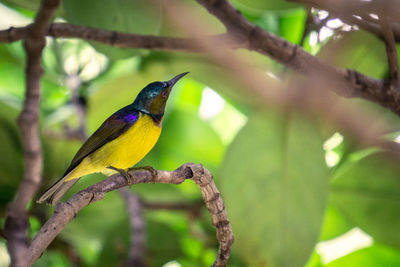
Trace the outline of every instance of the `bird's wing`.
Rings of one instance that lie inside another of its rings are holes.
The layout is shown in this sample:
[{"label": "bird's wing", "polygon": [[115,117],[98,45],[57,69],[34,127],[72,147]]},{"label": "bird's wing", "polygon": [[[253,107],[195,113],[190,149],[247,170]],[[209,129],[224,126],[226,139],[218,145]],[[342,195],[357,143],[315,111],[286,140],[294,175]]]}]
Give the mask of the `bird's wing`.
[{"label": "bird's wing", "polygon": [[110,117],[89,137],[76,154],[63,176],[67,175],[71,171],[80,164],[83,159],[97,150],[107,143],[113,140],[125,132],[138,120],[141,115],[139,111],[131,112],[128,114],[124,113],[123,110],[119,110],[123,112],[116,112]]}]

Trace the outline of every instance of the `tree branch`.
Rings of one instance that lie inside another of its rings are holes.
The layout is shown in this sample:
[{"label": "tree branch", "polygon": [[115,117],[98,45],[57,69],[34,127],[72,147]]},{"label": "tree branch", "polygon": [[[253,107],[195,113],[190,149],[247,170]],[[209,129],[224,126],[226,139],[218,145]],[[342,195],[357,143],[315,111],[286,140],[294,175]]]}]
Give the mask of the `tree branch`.
[{"label": "tree branch", "polygon": [[36,17],[34,23],[27,28],[27,32],[24,41],[24,47],[27,54],[26,79],[26,87],[25,100],[22,112],[18,119],[18,124],[20,128],[24,155],[24,172],[22,180],[15,197],[14,201],[9,204],[7,210],[7,216],[5,226],[5,230],[7,237],[7,244],[11,259],[11,266],[28,266],[26,256],[29,240],[26,233],[28,226],[28,216],[25,209],[28,203],[32,198],[36,191],[41,181],[42,155],[38,126],[40,94],[40,79],[43,72],[41,64],[41,59],[42,51],[46,43],[45,36],[48,30],[49,22],[54,12],[59,4],[59,0],[44,0]]},{"label": "tree branch", "polygon": [[[379,26],[379,21],[370,19],[368,13],[362,11],[366,9],[360,9],[359,6],[360,2],[354,3],[342,1],[330,0],[331,1],[323,0],[290,0],[288,1],[301,3],[320,9],[325,10],[337,17],[347,24],[351,25],[355,25],[362,29],[371,33],[383,40],[384,40],[384,33],[380,25]],[[400,42],[400,26],[396,24],[392,24],[391,26],[393,30],[394,37],[396,42]],[[378,13],[376,11],[371,13]],[[360,18],[355,17],[359,16]]]},{"label": "tree branch", "polygon": [[400,115],[400,109],[397,104],[399,102],[392,96],[385,94],[385,85],[384,81],[371,78],[353,70],[345,70],[334,67],[313,56],[300,47],[290,43],[284,39],[266,31],[250,22],[226,0],[196,0],[202,5],[222,22],[230,32],[234,34],[239,41],[239,43],[247,41],[247,48],[268,56],[284,65],[310,77],[319,77],[334,82],[330,87],[338,94],[345,97],[359,97],[364,98],[389,108],[398,115]]},{"label": "tree branch", "polygon": [[[228,2],[224,0],[209,1],[205,0],[197,0],[203,5],[225,25],[230,33],[199,38],[179,38],[148,36],[123,33],[67,24],[53,24],[47,35],[55,37],[79,38],[89,41],[95,41],[119,47],[152,49],[157,50],[192,52],[204,52],[204,48],[199,43],[206,43],[208,47],[212,47],[216,44],[220,47],[225,47],[231,49],[244,48],[255,51],[268,56],[286,66],[308,76],[323,76],[335,82],[331,88],[338,94],[344,97],[360,97],[379,104],[392,110],[395,114],[400,115],[399,101],[393,96],[387,94],[385,89],[386,85],[384,81],[371,78],[353,70],[345,70],[334,67],[324,62],[318,58],[308,53],[300,47],[290,43],[284,39],[266,31],[248,21]],[[22,39],[26,28],[12,28],[0,32],[0,42],[10,42]]]},{"label": "tree branch", "polygon": [[145,266],[143,261],[143,257],[145,253],[145,225],[144,220],[142,214],[142,205],[139,197],[130,190],[126,188],[121,188],[119,191],[121,195],[125,201],[127,208],[129,217],[130,225],[130,248],[128,253],[128,257],[127,261],[125,265],[127,267],[132,266],[137,267],[141,267]]},{"label": "tree branch", "polygon": [[[46,35],[57,38],[79,38],[88,41],[93,41],[106,44],[117,47],[126,48],[141,48],[157,50],[195,52],[202,52],[201,48],[197,44],[200,40],[196,38],[160,37],[147,35],[131,34],[113,31],[98,29],[90,27],[75,25],[64,23],[52,23]],[[21,40],[27,33],[29,27],[12,27],[8,29],[0,31],[0,42],[7,42],[9,43]],[[230,47],[234,49],[241,46],[233,41],[228,34],[219,34],[202,38],[202,41],[207,41],[215,44],[226,43],[230,43]]]},{"label": "tree branch", "polygon": [[[151,172],[143,170],[133,170],[129,172],[134,176],[134,184],[145,183],[164,183],[179,184],[183,182],[187,179],[191,179],[199,186],[204,201],[210,214],[213,225],[216,227],[217,235],[220,245],[217,259],[215,261],[213,266],[225,266],[229,258],[233,237],[231,226],[229,222],[223,201],[218,190],[214,184],[212,174],[201,165],[189,163],[183,165],[174,171],[157,171],[156,177],[153,177]],[[37,260],[54,238],[59,234],[69,221],[73,219],[81,209],[90,204],[103,198],[105,193],[128,185],[126,179],[120,175],[114,175],[72,196],[67,202],[57,204],[53,215],[45,224],[33,240],[28,253],[29,263],[32,264]]]}]

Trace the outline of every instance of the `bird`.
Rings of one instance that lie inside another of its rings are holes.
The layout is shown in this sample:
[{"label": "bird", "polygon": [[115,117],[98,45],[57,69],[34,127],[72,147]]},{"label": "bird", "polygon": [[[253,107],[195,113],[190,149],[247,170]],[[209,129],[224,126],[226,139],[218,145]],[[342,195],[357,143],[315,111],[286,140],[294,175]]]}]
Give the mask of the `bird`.
[{"label": "bird", "polygon": [[[163,82],[158,81],[150,83],[140,91],[133,103],[118,110],[102,123],[100,127],[85,141],[72,160],[69,166],[62,177],[44,192],[37,201],[39,203],[46,203],[50,205],[55,205],[70,188],[83,176],[93,173],[101,172],[109,175],[118,172],[126,178],[131,185],[133,178],[125,170],[133,166],[149,153],[156,143],[161,133],[162,123],[166,104],[172,88],[178,80],[185,76],[189,72],[184,72],[167,81]],[[147,169],[149,168],[155,171],[152,167],[142,167]]]}]

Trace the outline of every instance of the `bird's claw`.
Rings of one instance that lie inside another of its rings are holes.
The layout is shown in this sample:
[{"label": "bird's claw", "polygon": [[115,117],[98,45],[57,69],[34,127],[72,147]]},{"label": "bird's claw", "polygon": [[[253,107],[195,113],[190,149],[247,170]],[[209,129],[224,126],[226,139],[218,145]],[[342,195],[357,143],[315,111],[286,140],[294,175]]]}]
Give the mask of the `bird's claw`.
[{"label": "bird's claw", "polygon": [[131,186],[134,182],[134,177],[128,172],[123,169],[117,168],[112,166],[108,166],[110,167],[106,167],[108,168],[116,171],[122,176],[125,178],[129,186]]}]

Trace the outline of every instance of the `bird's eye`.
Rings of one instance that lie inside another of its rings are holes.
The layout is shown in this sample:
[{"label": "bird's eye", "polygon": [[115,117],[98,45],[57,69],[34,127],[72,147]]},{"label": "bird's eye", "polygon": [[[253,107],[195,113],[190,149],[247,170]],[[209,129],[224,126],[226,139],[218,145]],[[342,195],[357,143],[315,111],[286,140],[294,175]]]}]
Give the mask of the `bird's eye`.
[{"label": "bird's eye", "polygon": [[168,83],[164,82],[163,83],[163,88],[167,88],[168,87]]},{"label": "bird's eye", "polygon": [[162,90],[161,95],[163,98],[167,98],[168,96],[168,95],[167,91],[163,91]]}]

